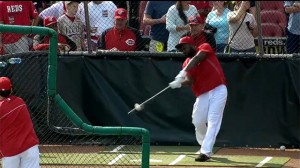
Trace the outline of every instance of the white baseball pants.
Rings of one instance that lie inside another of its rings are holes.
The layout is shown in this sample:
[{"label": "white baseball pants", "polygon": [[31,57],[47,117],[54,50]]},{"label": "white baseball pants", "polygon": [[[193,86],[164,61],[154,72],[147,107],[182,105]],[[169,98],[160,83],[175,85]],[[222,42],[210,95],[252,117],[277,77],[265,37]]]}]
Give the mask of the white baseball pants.
[{"label": "white baseball pants", "polygon": [[19,154],[14,156],[8,157],[3,157],[2,160],[2,168],[40,168],[39,163],[39,152],[38,145],[36,145]]},{"label": "white baseball pants", "polygon": [[227,88],[225,85],[221,85],[197,97],[193,107],[192,120],[193,125],[194,123],[195,129],[196,138],[201,147],[200,152],[208,156],[213,156],[212,150],[215,143],[218,132],[219,132],[223,116],[223,113],[225,106],[227,98]]}]

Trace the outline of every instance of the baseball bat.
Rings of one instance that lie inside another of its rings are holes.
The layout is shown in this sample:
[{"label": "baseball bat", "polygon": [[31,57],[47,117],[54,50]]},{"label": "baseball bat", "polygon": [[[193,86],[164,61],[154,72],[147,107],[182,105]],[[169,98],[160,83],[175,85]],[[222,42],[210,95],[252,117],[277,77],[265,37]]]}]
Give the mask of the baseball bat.
[{"label": "baseball bat", "polygon": [[[143,102],[144,103],[142,103],[138,106],[143,106],[145,104],[159,95],[171,87],[169,86],[166,87],[162,90],[151,97]],[[127,113],[129,114],[136,110],[136,108],[134,108]]]}]

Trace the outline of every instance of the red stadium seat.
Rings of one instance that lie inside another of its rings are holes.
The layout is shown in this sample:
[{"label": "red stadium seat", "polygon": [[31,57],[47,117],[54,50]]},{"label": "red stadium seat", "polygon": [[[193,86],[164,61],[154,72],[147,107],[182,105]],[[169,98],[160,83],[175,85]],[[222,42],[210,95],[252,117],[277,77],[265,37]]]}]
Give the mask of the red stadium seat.
[{"label": "red stadium seat", "polygon": [[281,28],[278,24],[272,23],[263,23],[261,24],[262,30],[262,36],[265,37],[283,37],[284,35],[284,34]]},{"label": "red stadium seat", "polygon": [[265,11],[261,11],[261,23],[273,23],[279,25],[281,27],[282,31],[284,34],[285,36],[285,31],[287,22],[285,13],[280,11],[274,10],[263,10]]},{"label": "red stadium seat", "polygon": [[282,1],[260,1],[260,7],[261,11],[266,10],[275,10],[279,11],[284,12],[284,2]]}]

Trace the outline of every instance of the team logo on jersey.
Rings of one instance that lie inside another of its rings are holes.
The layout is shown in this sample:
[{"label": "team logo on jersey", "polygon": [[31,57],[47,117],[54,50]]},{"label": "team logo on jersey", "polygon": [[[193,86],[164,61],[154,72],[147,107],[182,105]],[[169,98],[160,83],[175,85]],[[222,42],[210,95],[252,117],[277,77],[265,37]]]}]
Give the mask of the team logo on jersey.
[{"label": "team logo on jersey", "polygon": [[136,43],[135,42],[133,39],[128,39],[125,41],[127,45],[132,46]]}]

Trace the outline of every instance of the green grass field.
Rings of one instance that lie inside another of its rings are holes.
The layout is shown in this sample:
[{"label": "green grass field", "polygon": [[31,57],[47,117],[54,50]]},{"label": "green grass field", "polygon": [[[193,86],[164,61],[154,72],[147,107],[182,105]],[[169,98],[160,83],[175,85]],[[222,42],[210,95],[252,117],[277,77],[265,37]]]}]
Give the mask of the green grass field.
[{"label": "green grass field", "polygon": [[[256,156],[249,156],[227,155],[214,155],[209,161],[205,162],[195,162],[194,160],[197,155],[197,152],[200,148],[196,146],[151,146],[150,163],[151,166],[169,165],[184,166],[190,165],[191,166],[201,166],[224,167],[228,166],[237,167],[281,167],[291,158],[285,157],[278,157]],[[105,148],[98,152],[84,153],[41,153],[41,164],[44,165],[50,164],[71,165],[123,165],[125,166],[130,165],[140,165],[141,151],[128,151],[126,147],[121,148],[117,151],[112,152],[116,146],[110,146]],[[221,148],[215,148],[214,153],[219,149]]]}]

